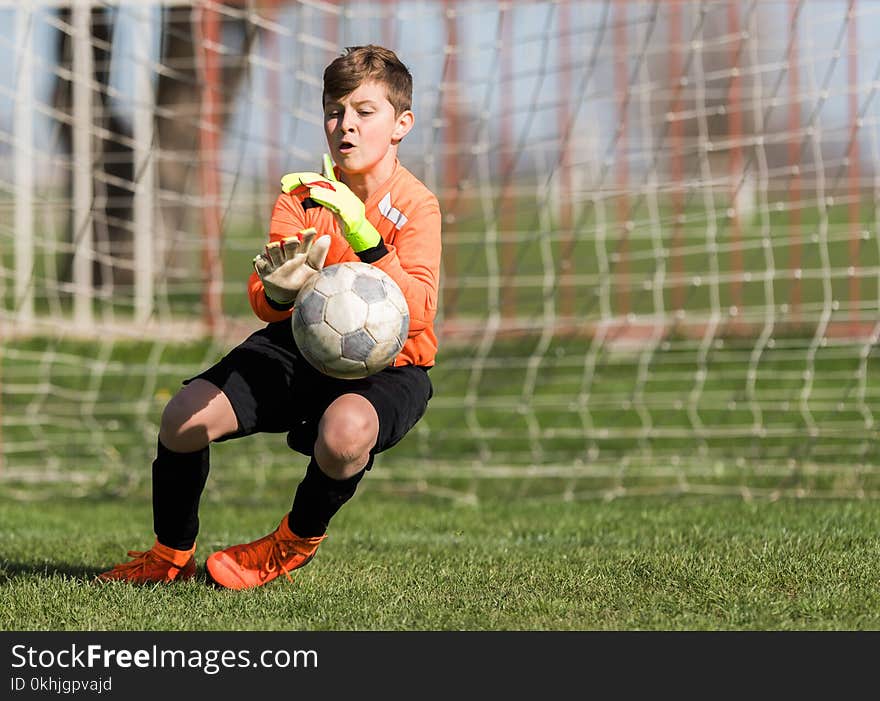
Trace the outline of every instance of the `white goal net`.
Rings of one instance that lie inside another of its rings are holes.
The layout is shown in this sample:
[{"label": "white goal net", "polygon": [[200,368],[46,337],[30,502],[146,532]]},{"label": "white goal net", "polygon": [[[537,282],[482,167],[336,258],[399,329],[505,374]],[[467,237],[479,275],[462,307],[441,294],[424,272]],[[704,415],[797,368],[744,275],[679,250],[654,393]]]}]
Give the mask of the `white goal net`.
[{"label": "white goal net", "polygon": [[[438,194],[444,214],[444,257],[435,394],[426,416],[402,443],[377,461],[373,484],[470,500],[501,489],[516,497],[566,499],[683,492],[753,496],[877,496],[880,492],[878,337],[880,328],[880,247],[878,243],[880,4],[864,0],[660,1],[511,1],[151,0],[0,1],[0,490],[23,499],[55,490],[89,495],[146,489],[162,407],[179,386],[258,326],[244,293],[252,258],[261,248],[282,173],[318,167],[324,147],[320,106],[322,68],[347,46],[376,42],[393,48],[414,74],[416,127],[401,146],[401,161]],[[255,488],[300,474],[304,466],[276,435],[216,446],[211,489]]]}]

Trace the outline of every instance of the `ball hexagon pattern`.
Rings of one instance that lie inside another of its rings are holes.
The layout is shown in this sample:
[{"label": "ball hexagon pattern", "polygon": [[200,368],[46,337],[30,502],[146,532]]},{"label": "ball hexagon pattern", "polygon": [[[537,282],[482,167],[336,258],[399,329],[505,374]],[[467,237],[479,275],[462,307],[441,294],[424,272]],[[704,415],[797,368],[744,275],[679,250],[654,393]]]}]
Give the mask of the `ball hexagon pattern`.
[{"label": "ball hexagon pattern", "polygon": [[377,267],[361,262],[344,262],[326,267],[306,283],[298,294],[291,319],[294,338],[301,353],[310,364],[326,375],[341,379],[355,379],[369,376],[389,366],[402,348],[409,330],[409,313],[404,295],[393,279]]}]

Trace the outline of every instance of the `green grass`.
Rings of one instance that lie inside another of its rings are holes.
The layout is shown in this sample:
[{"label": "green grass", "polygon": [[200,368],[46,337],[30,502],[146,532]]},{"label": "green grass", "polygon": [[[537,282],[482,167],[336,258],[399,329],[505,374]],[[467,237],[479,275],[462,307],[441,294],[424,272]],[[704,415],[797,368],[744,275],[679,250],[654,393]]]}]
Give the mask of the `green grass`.
[{"label": "green grass", "polygon": [[[92,585],[93,574],[122,559],[126,549],[150,545],[150,509],[147,500],[56,500],[32,503],[5,502],[0,509],[0,629],[15,630],[880,630],[880,501],[744,501],[739,499],[661,498],[549,503],[484,499],[477,507],[427,498],[406,498],[371,489],[366,481],[360,493],[338,514],[317,557],[290,582],[282,579],[254,592],[228,592],[207,585],[201,572],[194,582],[169,586]],[[287,503],[283,496],[270,503],[207,501],[202,508],[202,534],[197,555],[200,565],[213,549],[263,535],[275,526]]]}]

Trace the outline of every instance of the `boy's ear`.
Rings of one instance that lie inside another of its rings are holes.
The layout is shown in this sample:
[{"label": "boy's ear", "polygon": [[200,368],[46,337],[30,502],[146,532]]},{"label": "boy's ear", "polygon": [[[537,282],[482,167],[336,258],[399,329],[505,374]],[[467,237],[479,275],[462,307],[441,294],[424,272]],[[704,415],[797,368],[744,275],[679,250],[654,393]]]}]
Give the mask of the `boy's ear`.
[{"label": "boy's ear", "polygon": [[406,110],[397,117],[395,128],[392,134],[392,139],[395,144],[399,143],[413,127],[415,118],[413,112],[410,110]]}]

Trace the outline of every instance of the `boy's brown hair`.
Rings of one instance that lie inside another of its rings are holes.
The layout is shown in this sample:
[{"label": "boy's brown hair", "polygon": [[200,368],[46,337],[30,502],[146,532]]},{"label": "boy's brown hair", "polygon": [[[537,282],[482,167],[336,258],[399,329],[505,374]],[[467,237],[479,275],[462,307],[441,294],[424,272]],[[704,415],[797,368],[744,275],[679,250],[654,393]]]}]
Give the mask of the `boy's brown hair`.
[{"label": "boy's brown hair", "polygon": [[387,97],[395,110],[395,117],[412,108],[412,78],[408,69],[390,49],[375,45],[346,47],[344,53],[332,61],[323,72],[324,87],[322,99],[325,104],[329,100],[338,100],[349,94],[366,81],[376,81],[386,87]]}]

